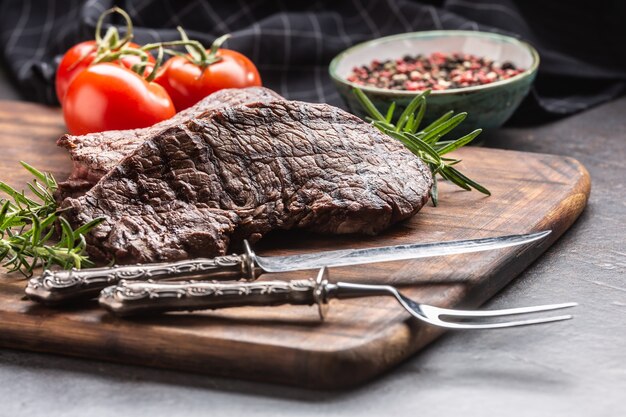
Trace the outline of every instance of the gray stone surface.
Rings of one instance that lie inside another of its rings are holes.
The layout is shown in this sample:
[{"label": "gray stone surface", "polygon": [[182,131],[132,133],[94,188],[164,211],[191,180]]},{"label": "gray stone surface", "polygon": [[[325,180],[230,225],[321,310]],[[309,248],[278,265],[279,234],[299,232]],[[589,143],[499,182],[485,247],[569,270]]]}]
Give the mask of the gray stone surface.
[{"label": "gray stone surface", "polygon": [[582,161],[590,171],[593,184],[589,206],[574,226],[538,261],[486,306],[496,308],[576,300],[582,304],[573,311],[576,316],[572,321],[536,327],[494,331],[450,333],[413,358],[372,383],[352,391],[333,393],[307,391],[285,387],[268,385],[9,350],[0,350],[0,416],[164,416],[183,415],[187,417],[206,415],[297,416],[327,415],[390,416],[615,416],[626,415],[626,195],[624,162],[626,158],[626,98],[552,124],[530,129],[504,129],[487,137],[486,146],[569,155]]}]

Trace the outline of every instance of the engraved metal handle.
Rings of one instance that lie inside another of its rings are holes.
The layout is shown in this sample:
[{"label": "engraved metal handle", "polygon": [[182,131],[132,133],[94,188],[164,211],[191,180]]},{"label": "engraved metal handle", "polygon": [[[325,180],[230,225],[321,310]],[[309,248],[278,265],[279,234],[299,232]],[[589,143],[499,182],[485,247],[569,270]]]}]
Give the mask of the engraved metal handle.
[{"label": "engraved metal handle", "polygon": [[318,275],[317,280],[310,279],[286,281],[266,281],[227,283],[199,281],[179,282],[131,282],[125,280],[116,285],[105,288],[100,294],[99,301],[101,306],[118,316],[157,313],[169,311],[214,309],[231,307],[252,306],[272,306],[286,304],[307,305],[318,304],[320,315],[323,319],[328,298],[326,291],[328,283],[325,267]]},{"label": "engraved metal handle", "polygon": [[145,281],[152,279],[159,280],[199,277],[210,279],[256,279],[256,274],[253,257],[245,255],[231,255],[202,259],[204,258],[166,263],[144,264],[87,269],[83,270],[54,271],[46,270],[42,276],[30,279],[25,290],[29,298],[50,305],[59,304],[72,300],[96,297],[101,290],[122,280]]}]

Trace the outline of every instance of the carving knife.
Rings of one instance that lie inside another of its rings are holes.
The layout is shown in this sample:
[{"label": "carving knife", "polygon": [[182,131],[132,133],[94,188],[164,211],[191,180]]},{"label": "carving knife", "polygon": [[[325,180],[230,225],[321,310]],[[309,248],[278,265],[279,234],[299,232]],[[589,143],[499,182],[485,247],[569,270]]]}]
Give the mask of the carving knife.
[{"label": "carving knife", "polygon": [[59,271],[45,270],[41,276],[30,279],[25,290],[27,296],[33,300],[51,305],[64,303],[72,300],[96,297],[102,289],[123,280],[145,281],[150,280],[175,280],[183,278],[191,278],[211,280],[227,280],[242,279],[250,281],[254,280],[263,273],[275,273],[314,269],[325,267],[336,267],[469,253],[497,249],[526,244],[545,238],[551,230],[534,233],[465,240],[428,243],[420,243],[357,249],[348,249],[282,256],[259,256],[254,253],[247,241],[244,241],[244,253],[240,255],[235,254],[210,258],[202,258],[173,262],[106,267],[81,270],[72,269]]}]

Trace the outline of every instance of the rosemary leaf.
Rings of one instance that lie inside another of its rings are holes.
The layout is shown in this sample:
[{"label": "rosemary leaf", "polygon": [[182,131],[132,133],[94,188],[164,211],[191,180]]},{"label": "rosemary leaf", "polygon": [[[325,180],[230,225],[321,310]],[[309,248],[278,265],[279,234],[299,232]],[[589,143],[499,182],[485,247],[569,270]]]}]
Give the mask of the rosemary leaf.
[{"label": "rosemary leaf", "polygon": [[421,138],[414,134],[409,133],[405,133],[404,136],[408,137],[411,141],[411,142],[417,146],[438,162],[442,161],[441,160],[440,156],[436,149],[432,147],[429,143],[421,139]]},{"label": "rosemary leaf", "polygon": [[[396,125],[396,131],[402,131],[406,124],[409,119],[410,115],[414,115],[419,108],[423,103],[423,98],[429,94],[430,90],[427,90],[428,92],[425,91],[416,96],[408,105],[400,116]],[[396,103],[394,102],[392,106]]]},{"label": "rosemary leaf", "polygon": [[104,221],[104,218],[97,218],[81,226],[74,231],[74,239],[78,239],[86,234],[91,230],[100,224]]},{"label": "rosemary leaf", "polygon": [[4,182],[0,181],[0,191],[4,192],[14,199],[15,204],[19,207],[23,205],[30,206],[37,206],[36,202],[28,198],[22,193],[19,192]]},{"label": "rosemary leaf", "polygon": [[453,166],[461,162],[461,160],[454,159],[448,158],[442,158],[442,161],[444,161],[447,167],[448,166]]},{"label": "rosemary leaf", "polygon": [[44,184],[53,191],[56,191],[57,187],[56,181],[52,178],[50,174],[45,174],[23,161],[20,161],[20,164],[28,171],[38,180]]},{"label": "rosemary leaf", "polygon": [[40,240],[42,232],[41,225],[41,221],[37,216],[33,216],[32,219],[32,223],[30,231],[30,240],[32,245],[35,246],[39,244],[40,244]]},{"label": "rosemary leaf", "polygon": [[394,101],[390,107],[389,107],[385,117],[386,122],[389,123],[392,121],[396,106],[396,104]]},{"label": "rosemary leaf", "polygon": [[58,245],[59,247],[70,248],[73,246],[74,240],[73,230],[67,220],[60,216],[59,221],[61,227],[61,231],[62,231],[60,240]]},{"label": "rosemary leaf", "polygon": [[421,96],[421,103],[417,112],[411,125],[409,125],[407,129],[404,129],[410,133],[416,133],[418,128],[422,121],[425,113],[426,107],[426,100],[425,96]]},{"label": "rosemary leaf", "polygon": [[[34,198],[26,197],[24,191],[18,191],[4,182],[0,182],[0,191],[7,195],[10,199],[0,199],[0,263],[10,272],[20,272],[27,277],[32,275],[34,268],[42,265],[46,268],[56,264],[65,269],[94,266],[85,253],[86,243],[84,235],[101,223],[104,219],[96,219],[74,230],[68,222],[60,215],[53,195],[57,188],[57,182],[51,174],[42,172],[21,161],[22,166],[33,175],[34,179],[27,186]],[[56,230],[60,230],[59,240],[54,239]]]},{"label": "rosemary leaf", "polygon": [[468,144],[483,131],[478,129],[457,139],[451,140],[442,140],[442,138],[451,132],[467,117],[467,113],[463,112],[455,115],[453,110],[448,111],[421,131],[417,131],[425,115],[426,98],[430,91],[428,90],[416,96],[409,104],[400,116],[394,126],[392,120],[396,106],[395,102],[388,108],[385,117],[361,90],[355,88],[353,92],[369,116],[373,126],[389,136],[399,141],[413,153],[422,159],[429,167],[433,176],[433,185],[430,192],[433,205],[438,206],[438,185],[437,174],[461,188],[468,191],[473,189],[490,196],[489,190],[463,174],[454,167],[461,160],[441,156]]},{"label": "rosemary leaf", "polygon": [[448,133],[455,128],[467,117],[467,113],[460,113],[456,115],[441,123],[427,132],[427,134],[421,139],[425,142],[431,144],[435,144],[440,138]]},{"label": "rosemary leaf", "polygon": [[35,194],[39,199],[43,200],[47,197],[45,195],[41,190],[41,189],[38,185],[38,183],[32,184],[33,183],[28,183],[27,185],[33,194]]},{"label": "rosemary leaf", "polygon": [[491,192],[487,189],[481,185],[472,180],[453,167],[449,166],[448,170],[452,172],[466,184],[471,187],[482,193],[490,196]]},{"label": "rosemary leaf", "polygon": [[438,205],[438,182],[437,177],[433,175],[433,184],[430,192],[432,201],[434,206],[437,207]]},{"label": "rosemary leaf", "polygon": [[371,117],[375,120],[382,121],[387,121],[373,104],[369,98],[359,89],[353,89],[354,93],[361,104]]},{"label": "rosemary leaf", "polygon": [[439,173],[442,177],[454,183],[454,184],[467,191],[471,191],[471,187],[465,183],[461,177],[456,173],[459,172],[455,170],[451,167],[445,167],[440,170]]},{"label": "rosemary leaf", "polygon": [[442,147],[437,149],[437,152],[441,155],[451,152],[459,148],[464,146],[469,143],[477,136],[482,132],[482,129],[477,129],[472,132],[456,140],[449,143]]},{"label": "rosemary leaf", "polygon": [[450,118],[451,118],[455,111],[451,110],[444,114],[439,118],[423,129],[423,132],[428,132],[446,121]]}]

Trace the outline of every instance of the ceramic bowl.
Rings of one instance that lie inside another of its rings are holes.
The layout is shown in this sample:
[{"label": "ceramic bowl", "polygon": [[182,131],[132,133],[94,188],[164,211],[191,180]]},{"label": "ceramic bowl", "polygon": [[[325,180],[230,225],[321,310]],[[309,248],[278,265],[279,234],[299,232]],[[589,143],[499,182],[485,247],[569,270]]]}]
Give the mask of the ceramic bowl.
[{"label": "ceramic bowl", "polygon": [[538,52],[530,45],[514,38],[492,33],[472,31],[451,31],[428,31],[402,34],[377,39],[359,44],[348,49],[336,56],[330,64],[329,70],[341,96],[353,113],[363,117],[365,113],[351,90],[356,87],[361,88],[383,114],[391,103],[395,101],[399,110],[397,116],[418,92],[412,91],[401,91],[361,86],[347,81],[347,77],[355,66],[369,65],[372,60],[397,59],[406,55],[429,54],[436,52],[450,53],[459,52],[488,58],[498,62],[511,62],[525,71],[511,78],[484,85],[445,90],[432,91],[427,100],[426,123],[435,119],[449,110],[468,112],[468,118],[454,131],[461,134],[479,127],[487,130],[499,127],[510,117],[528,92],[535,77],[539,62]]}]

